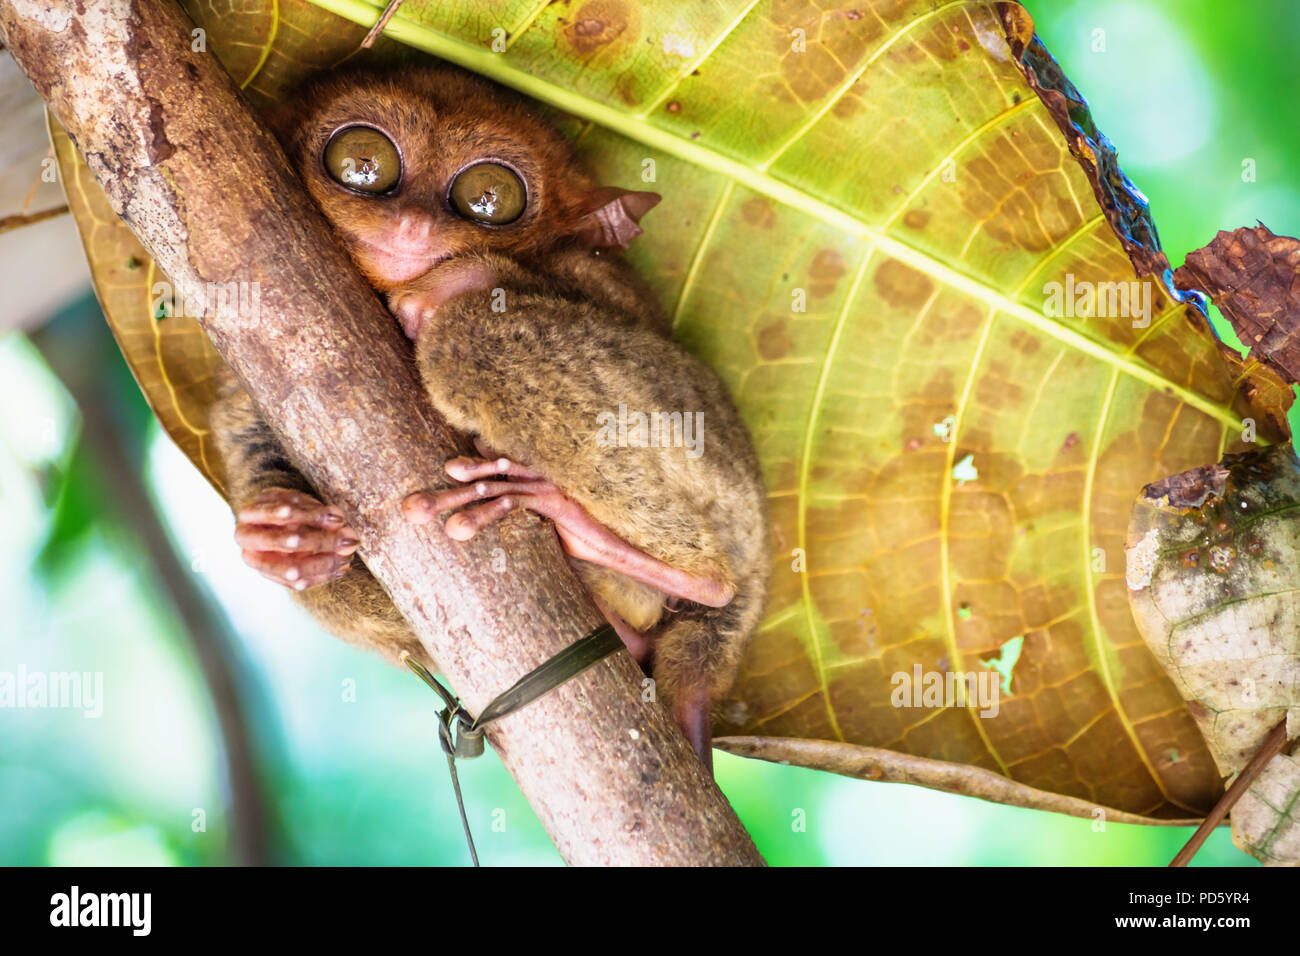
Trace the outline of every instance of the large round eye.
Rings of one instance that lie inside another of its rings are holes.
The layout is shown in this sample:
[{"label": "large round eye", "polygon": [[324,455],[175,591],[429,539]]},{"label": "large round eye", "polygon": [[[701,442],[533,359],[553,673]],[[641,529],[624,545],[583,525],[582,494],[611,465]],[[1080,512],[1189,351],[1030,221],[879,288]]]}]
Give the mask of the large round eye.
[{"label": "large round eye", "polygon": [[520,177],[506,166],[492,162],[480,162],[461,171],[452,182],[450,196],[451,204],[462,217],[478,222],[492,224],[504,224],[514,221],[523,213],[526,203],[526,189]]},{"label": "large round eye", "polygon": [[397,184],[401,174],[401,162],[396,147],[388,137],[369,127],[356,126],[343,129],[335,133],[325,148],[324,165],[330,176],[341,184],[360,191],[377,194],[388,192]]}]

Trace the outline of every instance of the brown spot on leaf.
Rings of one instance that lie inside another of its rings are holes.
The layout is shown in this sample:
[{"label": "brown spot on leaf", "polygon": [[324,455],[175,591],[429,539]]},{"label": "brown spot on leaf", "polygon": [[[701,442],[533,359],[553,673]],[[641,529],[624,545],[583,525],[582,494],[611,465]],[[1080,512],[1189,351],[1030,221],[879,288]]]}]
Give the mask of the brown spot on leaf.
[{"label": "brown spot on leaf", "polygon": [[1025,355],[1034,355],[1041,347],[1041,343],[1038,337],[1025,329],[1017,329],[1010,337],[1009,343],[1012,348]]},{"label": "brown spot on leaf", "polygon": [[835,249],[822,249],[815,255],[809,269],[810,282],[808,291],[811,298],[821,298],[831,294],[845,272],[842,256]]},{"label": "brown spot on leaf", "polygon": [[638,79],[633,73],[629,72],[623,74],[615,84],[615,91],[623,102],[630,106],[637,106],[643,101],[638,86]]},{"label": "brown spot on leaf", "polygon": [[770,228],[775,222],[776,217],[771,201],[765,198],[756,196],[745,201],[741,207],[741,216],[747,224],[765,229]]},{"label": "brown spot on leaf", "polygon": [[627,35],[626,40],[636,33],[637,12],[632,6],[620,0],[591,0],[577,11],[564,34],[577,54],[587,55]]},{"label": "brown spot on leaf", "polygon": [[970,338],[982,327],[984,320],[982,313],[967,302],[954,311],[938,305],[932,308],[922,329],[920,340],[922,345],[930,346],[940,343],[961,341]]},{"label": "brown spot on leaf", "polygon": [[680,102],[676,100],[668,102],[665,108],[671,114],[679,114],[682,108]]},{"label": "brown spot on leaf", "polygon": [[1034,252],[1045,252],[1074,232],[1082,223],[1079,207],[1063,185],[1060,169],[1061,155],[1059,146],[1046,138],[1046,133],[1036,130],[1014,143],[1009,135],[999,136],[985,144],[957,175],[963,207],[984,225],[984,230],[996,241]]},{"label": "brown spot on leaf", "polygon": [[923,229],[928,223],[930,219],[930,212],[918,209],[912,209],[907,211],[903,218],[903,224],[908,228],[919,231]]},{"label": "brown spot on leaf", "polygon": [[933,291],[933,283],[928,277],[914,269],[894,259],[888,259],[877,268],[873,278],[875,289],[884,301],[893,308],[900,311],[918,310],[929,298]]},{"label": "brown spot on leaf", "polygon": [[863,97],[866,93],[866,79],[860,79],[852,88],[834,102],[831,111],[837,118],[848,119],[857,114],[861,109]]},{"label": "brown spot on leaf", "polygon": [[[935,434],[934,427],[952,413],[955,406],[957,389],[953,373],[949,368],[939,368],[926,382],[919,384],[919,390],[913,390],[918,383],[908,383],[909,391],[903,396],[904,400],[901,410],[901,426],[898,431],[899,441],[905,448],[920,436],[928,440]],[[932,440],[936,447],[943,448],[937,437]]]},{"label": "brown spot on leaf", "polygon": [[[807,0],[774,0],[770,14],[774,29],[772,39],[775,52],[780,56],[781,86],[798,101],[806,104],[822,99],[843,82],[848,72],[856,67],[885,26],[878,16],[846,17],[843,11],[824,11]],[[804,43],[802,52],[794,49],[794,30],[803,30]],[[882,14],[888,20],[890,10]]]},{"label": "brown spot on leaf", "polygon": [[976,398],[990,407],[1017,405],[1025,399],[1024,390],[1007,364],[994,358],[988,364],[987,370],[979,378],[976,384]]},{"label": "brown spot on leaf", "polygon": [[935,59],[951,61],[956,59],[959,53],[970,48],[970,44],[961,35],[973,36],[969,22],[964,17],[948,29],[943,22],[935,22],[917,41],[917,45]]},{"label": "brown spot on leaf", "polygon": [[766,360],[776,360],[784,357],[792,351],[795,345],[785,319],[762,328],[758,336],[758,350],[761,357]]},{"label": "brown spot on leaf", "polygon": [[1235,550],[1230,547],[1222,545],[1214,545],[1209,550],[1211,568],[1218,573],[1225,574],[1230,570],[1236,556]]}]

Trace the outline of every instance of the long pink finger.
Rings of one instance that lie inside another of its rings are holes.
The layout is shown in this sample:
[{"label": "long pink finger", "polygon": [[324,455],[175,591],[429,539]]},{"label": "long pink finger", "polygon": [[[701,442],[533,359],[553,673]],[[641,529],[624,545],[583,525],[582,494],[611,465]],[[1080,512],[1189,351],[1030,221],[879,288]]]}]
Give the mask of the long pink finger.
[{"label": "long pink finger", "polygon": [[273,489],[258,496],[253,502],[238,513],[239,521],[249,524],[276,525],[313,525],[324,528],[343,528],[344,520],[341,510],[332,506],[327,506],[310,496],[281,489]]},{"label": "long pink finger", "polygon": [[546,482],[496,482],[480,481],[476,483],[434,493],[418,492],[407,497],[402,505],[408,519],[416,523],[426,523],[440,513],[456,509],[471,503],[489,498],[497,498],[503,495],[550,493],[558,493],[556,487]]},{"label": "long pink finger", "polygon": [[270,526],[240,522],[236,527],[235,540],[242,548],[255,551],[326,553],[352,553],[358,548],[358,539],[346,529],[336,530],[325,530],[304,526]]},{"label": "long pink finger", "polygon": [[351,558],[328,554],[289,554],[277,552],[260,552],[245,549],[241,553],[244,560],[248,565],[274,581],[296,590],[300,590],[326,583],[339,577],[350,564]]},{"label": "long pink finger", "polygon": [[504,457],[500,457],[490,460],[459,457],[447,461],[444,467],[448,475],[459,481],[467,482],[500,475],[527,480],[544,480],[542,476]]},{"label": "long pink finger", "polygon": [[444,524],[444,530],[451,539],[459,541],[467,541],[474,537],[482,528],[503,518],[521,506],[521,502],[510,496],[504,496],[488,502],[472,506],[451,516]]}]

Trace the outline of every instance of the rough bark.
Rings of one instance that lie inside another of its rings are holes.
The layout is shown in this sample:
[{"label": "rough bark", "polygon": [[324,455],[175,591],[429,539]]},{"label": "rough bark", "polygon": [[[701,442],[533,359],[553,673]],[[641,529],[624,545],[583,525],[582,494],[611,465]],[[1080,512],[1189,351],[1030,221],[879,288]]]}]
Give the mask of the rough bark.
[{"label": "rough bark", "polygon": [[[464,545],[447,540],[437,525],[417,527],[403,521],[399,503],[413,491],[445,485],[440,463],[458,452],[456,437],[427,405],[397,325],[358,273],[301,186],[274,139],[250,115],[232,82],[210,55],[190,50],[190,22],[172,0],[0,0],[0,37],[79,148],[113,205],[175,284],[259,283],[260,316],[241,315],[235,302],[200,319],[217,349],[238,373],[299,466],[328,499],[342,507],[360,536],[366,560],[473,713],[529,670],[599,624],[599,616],[568,567],[548,526],[522,515]],[[641,701],[641,674],[627,653],[619,653],[491,729],[487,735],[567,861],[580,864],[760,864],[762,858],[714,783],[659,705]],[[504,571],[494,572],[492,556],[499,547],[507,557]]]}]

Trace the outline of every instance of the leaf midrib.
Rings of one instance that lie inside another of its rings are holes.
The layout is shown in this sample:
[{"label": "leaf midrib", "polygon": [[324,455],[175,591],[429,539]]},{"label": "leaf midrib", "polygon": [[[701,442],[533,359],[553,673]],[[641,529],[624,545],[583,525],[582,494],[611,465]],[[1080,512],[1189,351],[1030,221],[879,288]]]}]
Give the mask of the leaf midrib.
[{"label": "leaf midrib", "polygon": [[[503,55],[456,39],[403,17],[400,9],[385,28],[385,35],[494,80],[553,107],[602,126],[625,137],[742,184],[764,196],[801,211],[866,242],[887,255],[1052,338],[1166,394],[1224,424],[1239,428],[1240,420],[1229,408],[1167,378],[1147,365],[1013,299],[1005,293],[862,221],[856,216],[770,174],[717,151],[654,126],[646,120],[527,73],[509,63]],[[310,0],[315,5],[366,27],[372,26],[382,11],[365,0]]]}]

